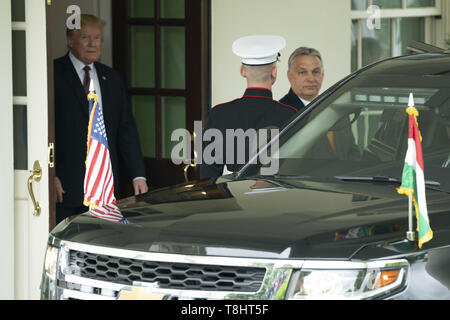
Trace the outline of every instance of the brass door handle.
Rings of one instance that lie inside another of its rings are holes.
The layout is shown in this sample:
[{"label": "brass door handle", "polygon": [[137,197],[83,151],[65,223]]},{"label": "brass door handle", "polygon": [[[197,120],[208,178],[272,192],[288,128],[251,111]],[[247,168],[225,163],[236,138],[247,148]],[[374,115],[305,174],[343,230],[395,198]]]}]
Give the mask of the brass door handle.
[{"label": "brass door handle", "polygon": [[194,167],[195,169],[196,165],[197,164],[191,164],[193,163],[185,165],[184,169],[184,173],[185,181],[187,182],[189,181],[188,174],[188,170],[190,167]]},{"label": "brass door handle", "polygon": [[32,187],[32,183],[33,181],[40,182],[40,181],[42,177],[42,170],[40,164],[38,160],[37,159],[34,163],[32,172],[31,170],[30,172],[32,173],[30,177],[28,179],[28,190],[31,198],[34,205],[35,209],[33,213],[34,216],[39,216],[41,212],[41,208],[39,202],[35,199]]}]

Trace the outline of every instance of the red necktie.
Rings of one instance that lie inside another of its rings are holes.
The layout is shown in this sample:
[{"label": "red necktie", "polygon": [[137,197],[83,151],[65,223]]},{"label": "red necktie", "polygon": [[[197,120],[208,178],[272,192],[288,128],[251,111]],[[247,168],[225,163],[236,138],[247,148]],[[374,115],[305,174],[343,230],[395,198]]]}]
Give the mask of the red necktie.
[{"label": "red necktie", "polygon": [[90,76],[89,72],[91,68],[89,66],[85,66],[83,69],[85,72],[83,83],[84,89],[87,96],[89,93],[90,80]]}]

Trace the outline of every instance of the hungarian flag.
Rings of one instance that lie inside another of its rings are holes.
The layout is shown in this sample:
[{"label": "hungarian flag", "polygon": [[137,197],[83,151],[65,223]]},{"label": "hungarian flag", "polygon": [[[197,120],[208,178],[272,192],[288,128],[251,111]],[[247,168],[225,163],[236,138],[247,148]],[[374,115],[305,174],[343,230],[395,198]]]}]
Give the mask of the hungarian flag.
[{"label": "hungarian flag", "polygon": [[97,217],[117,222],[129,223],[122,215],[116,203],[114,195],[114,182],[107,137],[106,132],[101,105],[98,102],[98,98],[94,91],[92,79],[88,94],[89,105],[89,119],[87,145],[86,170],[84,184],[84,205],[89,206],[89,213]]},{"label": "hungarian flag", "polygon": [[432,239],[433,233],[430,227],[427,209],[425,190],[424,167],[421,140],[421,135],[419,130],[417,121],[418,113],[417,109],[413,107],[414,103],[413,98],[411,93],[410,98],[409,106],[406,110],[409,117],[409,131],[408,146],[402,176],[402,182],[401,187],[397,189],[398,193],[408,196],[412,196],[412,198],[416,214],[417,222],[418,240],[419,248],[421,248],[424,243]]}]

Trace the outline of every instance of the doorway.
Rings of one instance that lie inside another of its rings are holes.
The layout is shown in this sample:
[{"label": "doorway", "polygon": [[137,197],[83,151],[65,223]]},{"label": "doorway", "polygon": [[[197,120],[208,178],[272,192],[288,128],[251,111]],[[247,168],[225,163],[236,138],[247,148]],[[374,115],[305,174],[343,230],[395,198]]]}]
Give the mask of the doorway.
[{"label": "doorway", "polygon": [[[210,63],[209,34],[210,0],[134,0],[128,1],[112,0],[113,36],[113,60],[114,68],[124,75],[141,142],[149,187],[153,189],[183,182],[186,175],[189,180],[199,178],[198,167],[185,172],[185,165],[174,165],[171,160],[171,149],[177,143],[170,140],[172,131],[179,128],[185,128],[192,133],[194,129],[194,121],[201,121],[208,109],[210,97]],[[122,196],[132,195],[132,187],[126,174],[120,174]],[[123,165],[120,172],[126,172]]]}]

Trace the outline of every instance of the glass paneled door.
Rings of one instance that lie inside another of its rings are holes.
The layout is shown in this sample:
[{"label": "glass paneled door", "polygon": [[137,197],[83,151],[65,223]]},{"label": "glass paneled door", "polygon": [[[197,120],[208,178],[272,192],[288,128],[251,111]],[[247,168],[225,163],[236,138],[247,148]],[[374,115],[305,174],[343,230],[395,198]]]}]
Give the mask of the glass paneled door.
[{"label": "glass paneled door", "polygon": [[[184,165],[174,165],[171,160],[172,147],[179,141],[171,141],[171,135],[174,130],[182,128],[193,132],[194,122],[202,120],[202,110],[207,110],[209,95],[209,83],[208,20],[209,0],[137,0],[121,1],[113,1],[114,45],[114,67],[125,76],[132,107],[136,121],[146,165],[148,182],[151,188],[162,187],[185,181]],[[120,175],[122,196],[131,194],[131,186],[122,166]],[[198,169],[188,172],[189,179],[198,178]]]}]

